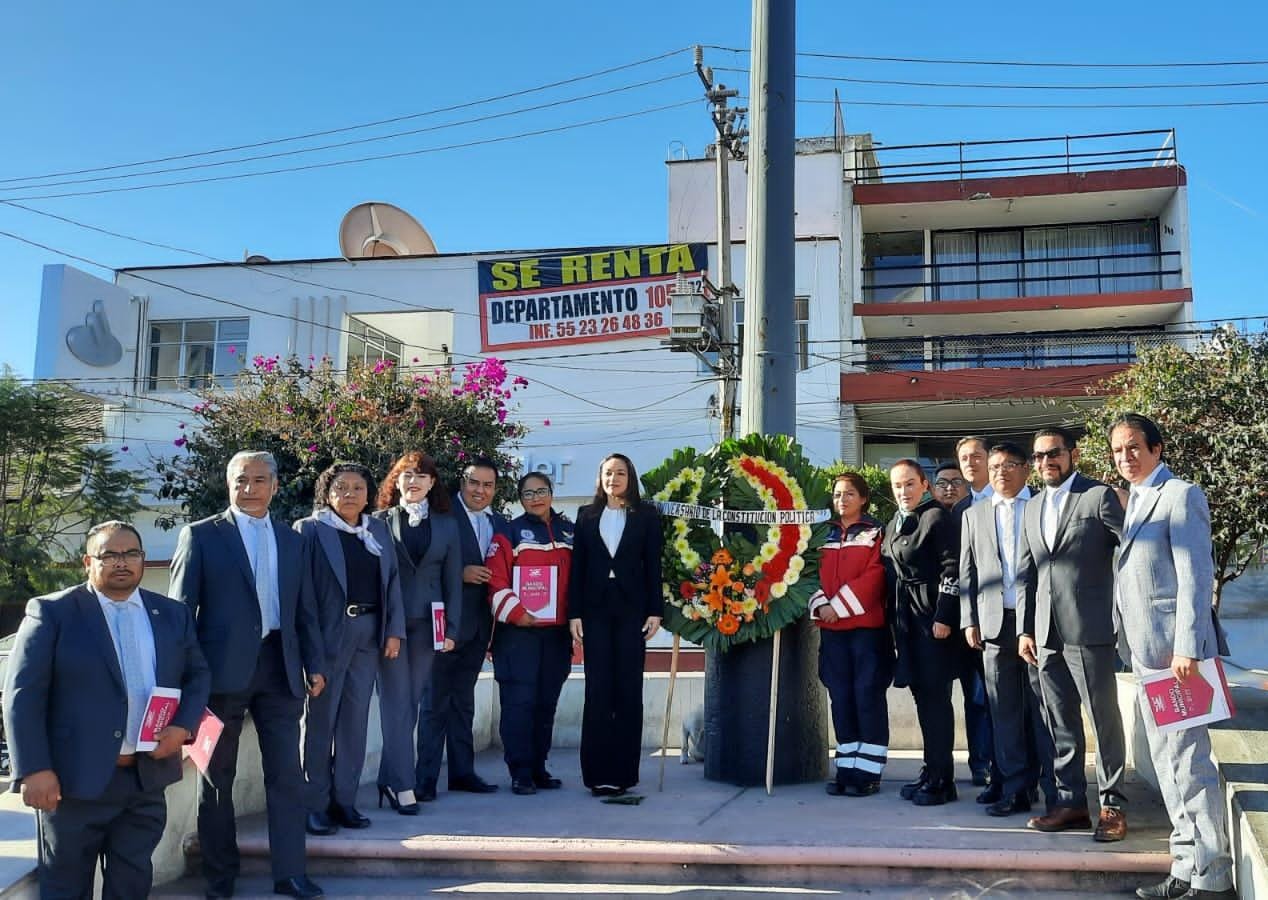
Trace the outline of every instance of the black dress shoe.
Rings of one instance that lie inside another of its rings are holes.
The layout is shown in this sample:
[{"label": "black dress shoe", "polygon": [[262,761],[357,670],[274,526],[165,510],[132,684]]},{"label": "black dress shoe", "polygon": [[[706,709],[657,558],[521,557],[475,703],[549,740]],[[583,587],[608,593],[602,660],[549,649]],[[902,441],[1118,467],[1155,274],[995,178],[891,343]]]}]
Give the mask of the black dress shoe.
[{"label": "black dress shoe", "polygon": [[552,776],[547,770],[533,775],[532,782],[538,790],[556,790],[562,788],[562,779]]},{"label": "black dress shoe", "polygon": [[987,772],[972,772],[971,777],[971,782],[973,786],[984,787],[991,783],[989,775]]},{"label": "black dress shoe", "polygon": [[1172,900],[1185,896],[1190,888],[1190,883],[1169,875],[1165,880],[1159,883],[1141,887],[1136,889],[1136,896],[1142,900]]},{"label": "black dress shoe", "polygon": [[993,783],[989,785],[981,792],[976,796],[976,803],[986,805],[998,803],[1004,798],[1003,786],[1002,783]]},{"label": "black dress shoe", "polygon": [[330,819],[340,826],[349,829],[362,829],[370,827],[372,821],[353,807],[336,804],[332,804],[329,810]]},{"label": "black dress shoe", "polygon": [[861,797],[873,795],[879,792],[881,783],[879,778],[874,779],[862,779],[847,784],[844,791],[846,796],[855,797]]},{"label": "black dress shoe", "polygon": [[435,779],[427,779],[423,783],[416,791],[416,799],[421,802],[431,802],[436,800],[437,796],[437,785]]},{"label": "black dress shoe", "polygon": [[987,807],[986,811],[988,815],[996,817],[1004,817],[1021,812],[1029,812],[1032,808],[1031,802],[1026,792],[1021,792],[1003,798]]},{"label": "black dress shoe", "polygon": [[456,779],[450,779],[448,786],[449,791],[461,791],[480,794],[485,793],[492,793],[498,791],[498,786],[486,781],[475,773]]},{"label": "black dress shoe", "polygon": [[900,797],[905,800],[911,800],[918,791],[924,786],[928,779],[926,770],[922,768],[918,777],[916,780],[905,784],[900,788]]},{"label": "black dress shoe", "polygon": [[274,882],[274,894],[283,895],[310,900],[323,897],[324,893],[320,887],[305,876],[298,876]]},{"label": "black dress shoe", "polygon": [[826,782],[825,789],[826,793],[831,796],[846,796],[846,785],[840,781],[834,780]]},{"label": "black dress shoe", "polygon": [[[338,827],[325,812],[309,812],[306,817],[305,829],[308,834],[316,836],[329,836],[337,833]],[[232,896],[232,892],[221,896]]]},{"label": "black dress shoe", "polygon": [[935,779],[928,782],[915,792],[911,799],[912,804],[919,806],[929,806],[940,805],[957,800],[958,796],[954,782],[950,779]]},{"label": "black dress shoe", "polygon": [[532,795],[537,793],[537,788],[532,779],[520,778],[516,778],[512,780],[512,793],[516,795]]}]

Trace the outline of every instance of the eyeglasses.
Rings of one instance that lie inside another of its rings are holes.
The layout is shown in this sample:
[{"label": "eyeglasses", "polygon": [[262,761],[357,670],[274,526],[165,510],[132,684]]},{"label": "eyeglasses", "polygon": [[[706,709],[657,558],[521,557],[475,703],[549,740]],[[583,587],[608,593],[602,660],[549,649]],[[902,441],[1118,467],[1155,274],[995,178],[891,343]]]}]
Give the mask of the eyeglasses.
[{"label": "eyeglasses", "polygon": [[987,468],[990,474],[997,474],[1008,473],[1020,468],[1025,468],[1025,463],[1013,461],[991,465]]},{"label": "eyeglasses", "polygon": [[952,479],[938,479],[934,481],[934,487],[940,490],[951,490],[956,488],[965,486],[967,482],[962,478],[956,478]]},{"label": "eyeglasses", "polygon": [[532,500],[550,497],[552,493],[551,489],[546,487],[535,489],[526,489],[519,494],[522,500]]},{"label": "eyeglasses", "polygon": [[1035,451],[1031,458],[1033,462],[1037,464],[1047,460],[1053,460],[1057,459],[1063,454],[1067,452],[1067,448],[1061,447],[1050,449],[1046,451]]},{"label": "eyeglasses", "polygon": [[144,551],[137,548],[122,552],[108,551],[97,554],[91,556],[104,565],[116,565],[120,563],[132,564],[141,561],[144,557]]}]

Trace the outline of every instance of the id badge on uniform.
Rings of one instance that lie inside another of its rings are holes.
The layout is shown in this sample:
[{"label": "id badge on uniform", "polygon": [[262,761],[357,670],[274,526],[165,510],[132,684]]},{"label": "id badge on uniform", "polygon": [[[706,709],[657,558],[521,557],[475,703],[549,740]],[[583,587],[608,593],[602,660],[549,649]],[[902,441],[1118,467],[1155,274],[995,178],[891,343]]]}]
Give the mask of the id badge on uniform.
[{"label": "id badge on uniform", "polygon": [[528,565],[513,567],[513,589],[524,609],[533,614],[539,625],[554,625],[561,624],[558,593],[558,576],[557,567],[552,565]]}]

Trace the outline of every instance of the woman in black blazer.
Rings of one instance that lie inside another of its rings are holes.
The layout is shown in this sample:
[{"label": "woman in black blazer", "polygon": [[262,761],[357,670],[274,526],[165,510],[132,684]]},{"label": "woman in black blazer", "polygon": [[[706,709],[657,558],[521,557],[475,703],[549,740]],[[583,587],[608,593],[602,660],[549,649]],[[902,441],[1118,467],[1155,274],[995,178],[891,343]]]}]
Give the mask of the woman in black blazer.
[{"label": "woman in black blazer", "polygon": [[583,781],[597,797],[619,795],[638,783],[642,740],[642,697],[645,643],[659,629],[663,612],[661,565],[662,534],[660,516],[655,507],[641,501],[635,467],[625,455],[611,453],[600,465],[594,501],[578,511],[568,592],[568,610],[573,641],[584,646],[585,696],[580,751]]},{"label": "woman in black blazer", "polygon": [[[434,661],[433,603],[443,603],[447,635],[455,633],[461,624],[462,592],[462,568],[458,526],[450,512],[450,500],[433,459],[420,451],[409,451],[396,460],[379,490],[375,517],[387,523],[398,562],[407,636],[400,657],[386,661],[380,668],[378,683],[383,744],[378,780],[379,804],[386,798],[394,810],[403,815],[418,815],[419,808],[416,790],[422,779],[417,770],[416,750],[422,735],[416,735],[422,701]],[[439,653],[453,650],[455,641],[447,636]]]},{"label": "woman in black blazer", "polygon": [[919,806],[939,805],[957,799],[953,768],[954,717],[950,689],[961,667],[959,630],[960,614],[958,595],[958,540],[955,519],[930,495],[927,477],[917,461],[903,458],[893,465],[889,475],[898,510],[885,530],[881,553],[894,577],[894,628],[897,657],[894,686],[911,688],[922,736],[924,766],[917,780],[903,786],[899,795]]}]

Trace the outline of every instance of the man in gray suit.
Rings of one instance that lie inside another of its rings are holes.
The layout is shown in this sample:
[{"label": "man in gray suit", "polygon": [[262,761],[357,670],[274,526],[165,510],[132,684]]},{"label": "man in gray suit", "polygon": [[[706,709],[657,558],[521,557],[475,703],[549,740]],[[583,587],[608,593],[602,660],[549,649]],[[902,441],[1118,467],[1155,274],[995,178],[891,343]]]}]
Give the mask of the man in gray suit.
[{"label": "man in gray suit", "polygon": [[316,697],[324,688],[324,654],[301,538],[285,525],[271,521],[269,506],[278,489],[276,462],[270,453],[243,451],[232,457],[227,468],[230,509],[182,528],[171,566],[170,595],[188,604],[196,620],[198,637],[212,672],[210,709],[225,723],[200,790],[198,828],[207,897],[231,897],[240,868],[233,795],[240,736],[248,710],[256,727],[263,761],[271,861],[275,893],[304,898],[321,897],[321,889],[306,877],[304,779],[299,757],[299,724],[306,692]]},{"label": "man in gray suit", "polygon": [[1019,592],[1027,587],[1017,579],[1018,550],[1023,512],[1031,493],[1026,485],[1028,466],[1025,451],[1016,444],[1004,442],[990,447],[988,468],[993,494],[965,511],[962,521],[960,568],[961,624],[969,646],[983,651],[985,686],[994,727],[994,759],[1000,776],[999,798],[986,807],[989,815],[1001,817],[1031,810],[1032,793],[1042,778],[1046,792],[1052,795],[1052,741],[1043,717],[1041,693],[1037,670],[1023,661],[1017,651],[1018,632],[1016,612]]},{"label": "man in gray suit", "polygon": [[[1212,614],[1214,575],[1209,509],[1201,488],[1174,476],[1163,462],[1163,439],[1156,424],[1143,416],[1127,413],[1111,426],[1109,435],[1115,466],[1131,487],[1122,542],[1116,565],[1116,602],[1135,673],[1168,668],[1180,682],[1194,676],[1198,661],[1221,655],[1219,627]],[[1139,694],[1145,730],[1159,785],[1173,828],[1169,841],[1173,860],[1170,876],[1161,883],[1137,889],[1140,898],[1236,898],[1232,885],[1232,863],[1225,828],[1224,799],[1211,751],[1207,725],[1162,734],[1157,729],[1143,689]]]},{"label": "man in gray suit", "polygon": [[[84,563],[89,582],[29,602],[11,655],[3,695],[15,790],[20,788],[24,802],[38,811],[40,896],[44,898],[92,898],[94,872],[100,860],[103,873],[102,897],[109,900],[147,897],[152,883],[151,857],[166,823],[165,787],[181,779],[181,746],[196,730],[207,701],[210,677],[187,608],[165,597],[139,588],[145,558],[139,534],[127,523],[113,521],[94,526],[88,533]],[[156,687],[180,689],[179,706],[170,724],[157,734],[158,747],[145,753],[136,748],[150,692]]]},{"label": "man in gray suit", "polygon": [[1028,587],[1019,596],[1019,651],[1024,660],[1038,666],[1044,704],[1055,747],[1054,772],[1058,795],[1052,812],[1029,820],[1028,827],[1047,832],[1090,827],[1085,769],[1086,740],[1081,712],[1086,707],[1097,742],[1096,765],[1101,810],[1093,837],[1100,842],[1118,841],[1126,836],[1123,786],[1125,766],[1125,745],[1117,697],[1117,639],[1113,610],[1113,555],[1122,533],[1123,508],[1114,490],[1073,470],[1080,454],[1072,433],[1057,427],[1040,430],[1034,437],[1032,460],[1046,487],[1025,507],[1019,557],[1019,577]]}]

